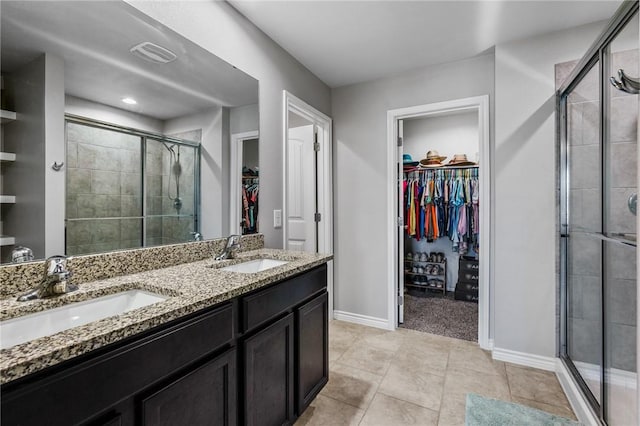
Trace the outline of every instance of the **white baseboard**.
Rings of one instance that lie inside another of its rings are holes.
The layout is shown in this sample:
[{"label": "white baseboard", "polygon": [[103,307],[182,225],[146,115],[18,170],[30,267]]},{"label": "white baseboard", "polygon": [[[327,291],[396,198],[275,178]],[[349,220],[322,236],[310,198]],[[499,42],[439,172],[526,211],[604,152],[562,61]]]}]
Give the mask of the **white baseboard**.
[{"label": "white baseboard", "polygon": [[380,318],[374,317],[358,314],[335,310],[333,314],[334,319],[358,324],[388,330],[393,330],[393,328],[389,328],[389,322],[384,318]]},{"label": "white baseboard", "polygon": [[578,386],[560,358],[556,358],[556,375],[565,394],[574,412],[580,423],[589,426],[599,426],[601,423],[582,394]]},{"label": "white baseboard", "polygon": [[519,365],[550,371],[556,371],[556,358],[537,355],[504,349],[498,348],[493,348],[492,355],[493,359],[500,361],[508,362]]}]

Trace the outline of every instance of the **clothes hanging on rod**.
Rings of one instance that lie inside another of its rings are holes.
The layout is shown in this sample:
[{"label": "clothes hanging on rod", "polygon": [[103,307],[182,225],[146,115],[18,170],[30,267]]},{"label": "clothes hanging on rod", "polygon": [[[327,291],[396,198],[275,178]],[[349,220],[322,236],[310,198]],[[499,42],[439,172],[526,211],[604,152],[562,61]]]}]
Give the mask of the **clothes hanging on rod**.
[{"label": "clothes hanging on rod", "polygon": [[243,235],[250,234],[258,232],[258,223],[257,219],[258,215],[259,185],[259,178],[255,177],[243,177],[242,194],[241,222],[242,232]]},{"label": "clothes hanging on rod", "polygon": [[477,254],[479,249],[479,171],[477,167],[442,169],[418,169],[404,173],[403,184],[405,231],[408,236],[417,240],[425,239],[430,243],[441,237],[447,237],[453,242],[453,251],[462,254],[466,254],[471,246]]}]

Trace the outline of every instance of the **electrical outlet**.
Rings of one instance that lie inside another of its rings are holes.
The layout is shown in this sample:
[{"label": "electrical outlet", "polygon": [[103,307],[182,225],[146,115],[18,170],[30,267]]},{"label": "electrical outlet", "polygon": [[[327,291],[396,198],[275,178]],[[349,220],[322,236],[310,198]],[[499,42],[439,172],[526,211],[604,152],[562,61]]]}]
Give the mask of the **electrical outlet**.
[{"label": "electrical outlet", "polygon": [[273,212],[273,216],[274,228],[281,228],[282,226],[282,210],[274,210]]}]

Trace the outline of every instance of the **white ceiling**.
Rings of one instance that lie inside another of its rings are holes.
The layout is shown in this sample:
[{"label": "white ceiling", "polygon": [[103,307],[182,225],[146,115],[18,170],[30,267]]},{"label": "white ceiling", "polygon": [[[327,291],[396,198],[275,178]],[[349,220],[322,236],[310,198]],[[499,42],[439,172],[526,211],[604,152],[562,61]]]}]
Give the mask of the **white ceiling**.
[{"label": "white ceiling", "polygon": [[[1,20],[1,56],[2,74],[11,73],[46,52],[61,57],[65,67],[65,93],[96,102],[163,120],[188,115],[216,105],[233,107],[258,103],[258,82],[251,77],[121,1],[4,1],[0,2]],[[179,58],[173,62],[163,65],[148,62],[131,54],[128,49],[144,41],[149,41],[173,51]],[[133,97],[139,102],[131,107],[121,102],[122,97]]]},{"label": "white ceiling", "polygon": [[526,1],[506,0],[472,1],[283,1],[228,0],[232,5],[329,86],[336,87],[374,79],[400,72],[430,65],[464,59],[481,53],[498,44],[610,18],[622,1],[617,0],[599,1]]}]

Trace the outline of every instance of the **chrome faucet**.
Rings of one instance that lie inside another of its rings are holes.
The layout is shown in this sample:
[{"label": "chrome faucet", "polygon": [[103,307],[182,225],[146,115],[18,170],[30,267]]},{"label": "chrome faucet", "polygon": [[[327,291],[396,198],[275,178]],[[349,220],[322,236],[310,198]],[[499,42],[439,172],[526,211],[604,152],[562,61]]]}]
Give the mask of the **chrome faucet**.
[{"label": "chrome faucet", "polygon": [[192,231],[194,232],[190,232],[191,237],[192,235],[193,241],[203,241],[203,239],[202,235],[198,232],[196,231]]},{"label": "chrome faucet", "polygon": [[220,260],[231,259],[235,258],[236,253],[241,247],[240,241],[241,235],[230,235],[227,239],[225,247],[219,255],[215,257],[215,260]]},{"label": "chrome faucet", "polygon": [[69,282],[72,275],[71,271],[67,270],[67,258],[62,255],[56,255],[48,258],[45,262],[45,270],[43,278],[38,287],[37,287],[18,297],[17,301],[26,301],[41,298],[45,298],[74,291],[78,289],[78,285],[74,285]]}]

